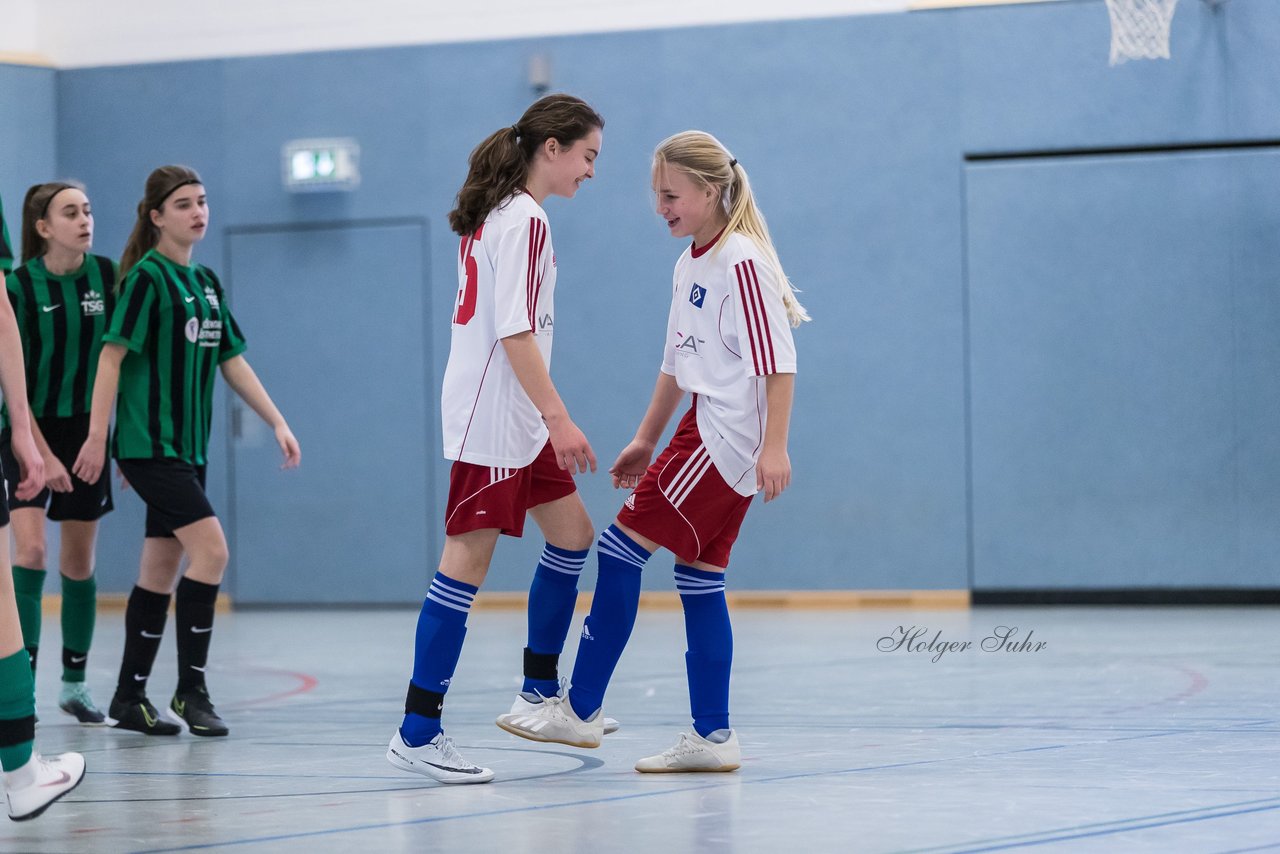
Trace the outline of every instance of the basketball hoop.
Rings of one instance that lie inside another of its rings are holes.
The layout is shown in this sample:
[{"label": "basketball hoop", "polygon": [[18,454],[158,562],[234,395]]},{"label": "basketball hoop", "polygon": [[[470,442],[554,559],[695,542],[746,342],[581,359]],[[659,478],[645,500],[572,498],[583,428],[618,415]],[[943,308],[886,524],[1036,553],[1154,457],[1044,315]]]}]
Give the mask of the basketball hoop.
[{"label": "basketball hoop", "polygon": [[1143,59],[1170,58],[1170,27],[1178,0],[1106,0],[1111,22],[1112,31],[1110,63],[1113,67],[1132,59]]}]

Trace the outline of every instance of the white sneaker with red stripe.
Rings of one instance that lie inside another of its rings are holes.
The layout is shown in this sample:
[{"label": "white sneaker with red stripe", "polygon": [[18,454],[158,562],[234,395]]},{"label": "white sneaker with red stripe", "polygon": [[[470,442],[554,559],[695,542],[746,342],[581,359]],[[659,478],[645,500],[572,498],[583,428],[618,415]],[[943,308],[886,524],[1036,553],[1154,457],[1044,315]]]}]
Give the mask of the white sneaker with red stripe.
[{"label": "white sneaker with red stripe", "polygon": [[45,758],[34,752],[28,762],[16,770],[4,774],[9,819],[16,821],[24,821],[36,818],[57,800],[77,787],[85,776],[85,761],[82,754],[71,752]]}]

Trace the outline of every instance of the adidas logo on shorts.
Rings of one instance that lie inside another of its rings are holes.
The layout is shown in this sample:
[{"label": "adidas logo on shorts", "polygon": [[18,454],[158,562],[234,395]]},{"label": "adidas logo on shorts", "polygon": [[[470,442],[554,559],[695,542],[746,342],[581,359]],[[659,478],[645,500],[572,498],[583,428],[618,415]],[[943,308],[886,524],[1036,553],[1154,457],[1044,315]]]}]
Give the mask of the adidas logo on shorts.
[{"label": "adidas logo on shorts", "polygon": [[624,503],[625,507],[632,510],[635,510],[635,494],[633,491],[627,498]]}]

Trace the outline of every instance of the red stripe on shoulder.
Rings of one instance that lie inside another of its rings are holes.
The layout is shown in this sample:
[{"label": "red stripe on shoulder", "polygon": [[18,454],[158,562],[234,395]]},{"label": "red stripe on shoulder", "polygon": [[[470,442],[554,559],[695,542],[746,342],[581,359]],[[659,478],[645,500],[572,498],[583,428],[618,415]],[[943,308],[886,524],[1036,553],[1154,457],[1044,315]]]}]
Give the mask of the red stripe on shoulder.
[{"label": "red stripe on shoulder", "polygon": [[776,359],[773,346],[768,312],[763,299],[763,295],[755,268],[754,261],[749,259],[748,263],[752,280],[754,284],[755,296],[758,304],[759,320],[764,332],[764,350],[768,369],[766,373],[771,374],[777,372]]},{"label": "red stripe on shoulder", "polygon": [[754,371],[758,376],[760,373],[760,365],[759,352],[752,322],[750,316],[750,302],[747,291],[747,283],[743,264],[737,264],[734,269],[737,276],[740,301],[748,334],[748,341],[751,351]]}]

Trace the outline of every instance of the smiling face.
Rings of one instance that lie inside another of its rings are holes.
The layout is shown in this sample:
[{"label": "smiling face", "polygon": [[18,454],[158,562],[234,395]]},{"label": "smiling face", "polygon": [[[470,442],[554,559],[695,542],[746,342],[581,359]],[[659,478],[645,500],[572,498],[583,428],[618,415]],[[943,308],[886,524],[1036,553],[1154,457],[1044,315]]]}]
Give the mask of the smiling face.
[{"label": "smiling face", "polygon": [[151,220],[161,234],[161,240],[170,242],[178,246],[189,247],[203,239],[207,230],[209,219],[209,210],[205,188],[200,184],[188,184],[178,188],[166,198],[159,209],[150,211]]},{"label": "smiling face", "polygon": [[90,202],[84,192],[77,188],[72,187],[61,190],[51,198],[44,216],[36,222],[37,233],[46,243],[46,252],[59,251],[71,254],[84,254],[92,247],[94,223]]},{"label": "smiling face", "polygon": [[541,152],[544,167],[542,171],[549,194],[573,198],[581,184],[595,175],[594,165],[602,150],[602,130],[594,127],[587,135],[567,146],[562,145],[554,139],[548,139],[543,145]]},{"label": "smiling face", "polygon": [[656,197],[656,211],[666,222],[672,237],[692,237],[698,246],[705,246],[727,224],[727,218],[719,202],[719,194],[713,186],[696,183],[685,170],[661,162],[654,170],[653,187]]}]

